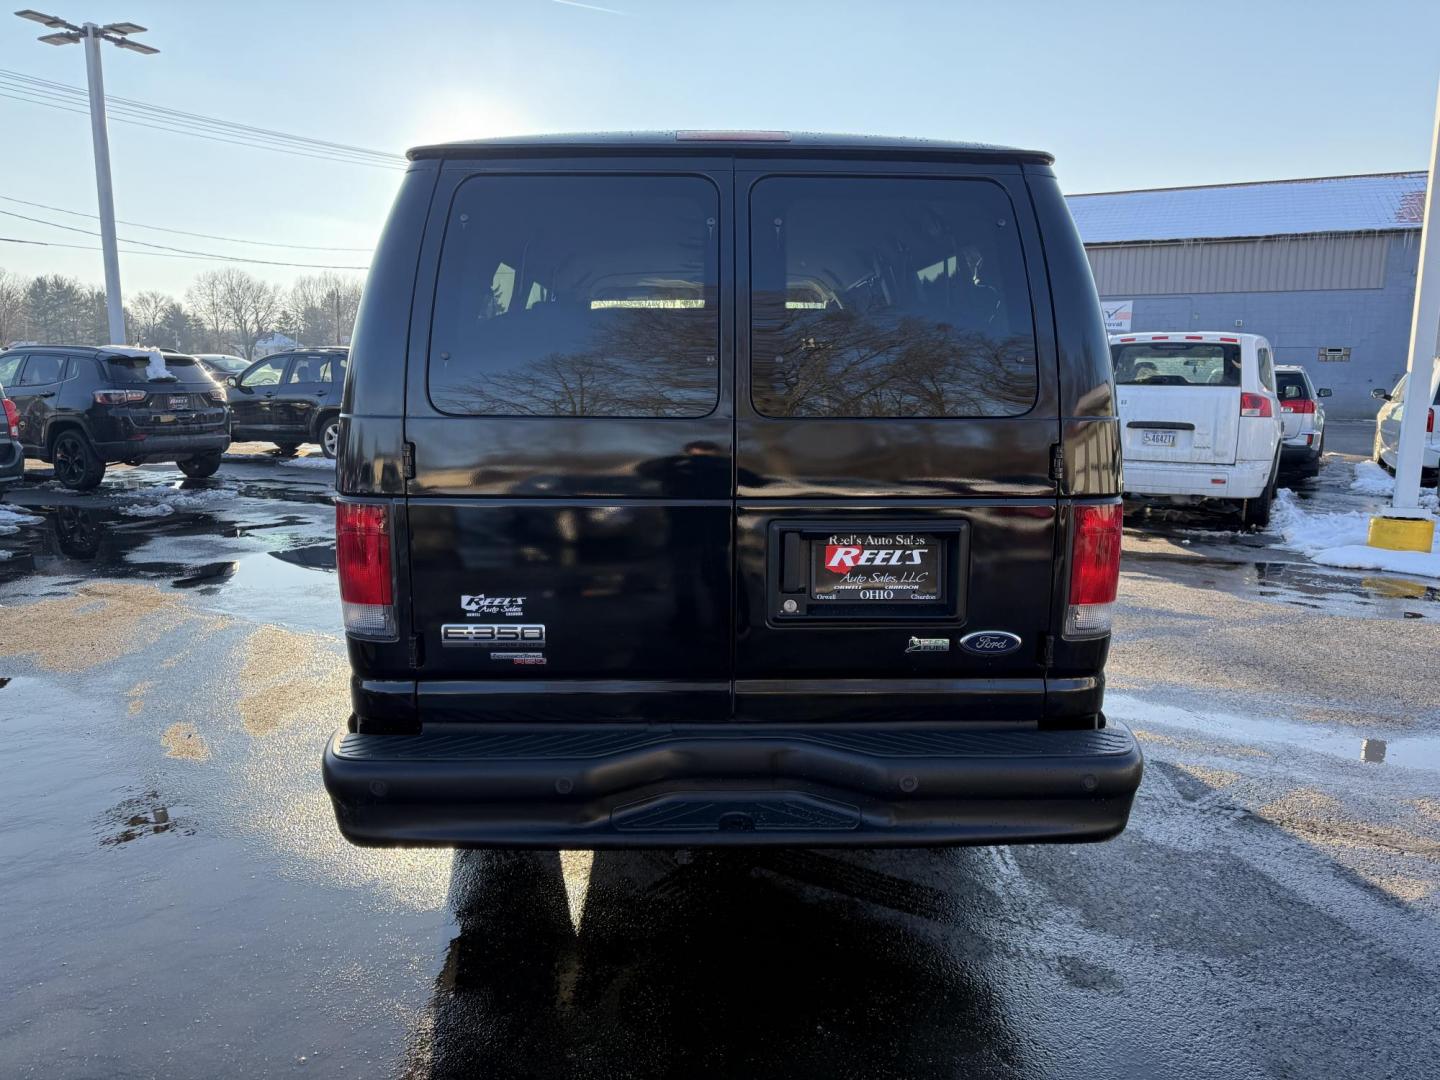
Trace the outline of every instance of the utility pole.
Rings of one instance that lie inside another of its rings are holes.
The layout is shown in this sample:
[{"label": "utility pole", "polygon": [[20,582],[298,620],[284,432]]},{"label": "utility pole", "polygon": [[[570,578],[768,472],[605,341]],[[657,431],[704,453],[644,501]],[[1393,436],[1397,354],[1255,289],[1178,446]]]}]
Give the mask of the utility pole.
[{"label": "utility pole", "polygon": [[78,26],[58,17],[27,9],[14,13],[18,16],[58,31],[38,38],[45,43],[58,46],[80,42],[84,43],[104,269],[108,327],[111,344],[126,344],[127,339],[121,290],[100,46],[102,39],[123,48],[146,55],[158,53],[158,49],[129,40],[128,35],[145,32],[146,28],[130,22],[113,23],[102,26],[88,22]]},{"label": "utility pole", "polygon": [[1440,237],[1435,234],[1440,222],[1436,215],[1436,184],[1440,177],[1440,93],[1437,93],[1429,168],[1423,217],[1407,371],[1406,390],[1397,448],[1396,479],[1391,509],[1371,520],[1369,545],[1398,550],[1431,551],[1435,526],[1432,516],[1420,509],[1418,501],[1427,421],[1435,392],[1435,360],[1440,329]]}]

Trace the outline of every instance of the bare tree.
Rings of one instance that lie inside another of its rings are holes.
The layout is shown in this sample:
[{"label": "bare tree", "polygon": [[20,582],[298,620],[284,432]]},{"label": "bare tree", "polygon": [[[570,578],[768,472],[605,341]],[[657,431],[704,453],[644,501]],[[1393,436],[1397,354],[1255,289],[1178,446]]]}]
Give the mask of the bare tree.
[{"label": "bare tree", "polygon": [[168,308],[175,303],[171,298],[157,291],[150,290],[134,294],[128,307],[128,319],[131,329],[131,335],[139,345],[171,345],[164,337],[163,325]]},{"label": "bare tree", "polygon": [[226,336],[225,332],[227,313],[224,298],[224,289],[221,271],[206,271],[197,276],[186,293],[186,302],[198,324],[204,329],[205,336],[201,343],[203,351],[226,352]]},{"label": "bare tree", "polygon": [[25,337],[26,311],[26,294],[27,280],[13,273],[0,268],[0,348]]},{"label": "bare tree", "polygon": [[231,268],[219,272],[220,292],[224,312],[229,325],[233,329],[245,359],[252,360],[257,341],[276,328],[282,318],[284,304],[279,288],[272,283],[258,279],[242,270]]},{"label": "bare tree", "polygon": [[286,306],[286,328],[296,339],[312,345],[331,344],[349,344],[361,294],[361,282],[357,279],[330,272],[298,278],[291,287]]}]

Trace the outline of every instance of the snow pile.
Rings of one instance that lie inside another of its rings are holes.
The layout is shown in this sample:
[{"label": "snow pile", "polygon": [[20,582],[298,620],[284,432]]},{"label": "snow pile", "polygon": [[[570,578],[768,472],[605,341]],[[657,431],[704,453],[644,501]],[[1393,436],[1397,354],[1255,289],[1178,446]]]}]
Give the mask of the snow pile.
[{"label": "snow pile", "polygon": [[1371,513],[1357,511],[1327,514],[1312,514],[1302,509],[1291,490],[1283,489],[1277,493],[1270,526],[1281,531],[1287,546],[1303,553],[1316,563],[1344,568],[1377,570],[1440,579],[1440,528],[1431,552],[1393,551],[1368,546],[1367,541]]},{"label": "snow pile", "polygon": [[1388,497],[1393,495],[1395,479],[1375,462],[1366,460],[1356,463],[1354,478],[1349,489],[1355,493]]},{"label": "snow pile", "polygon": [[170,516],[177,513],[200,512],[233,502],[234,496],[233,492],[217,489],[187,491],[166,487],[159,487],[128,494],[124,504],[118,507],[118,512],[123,516],[139,518],[156,518]]},{"label": "snow pile", "polygon": [[[1355,464],[1355,476],[1350,486],[1350,490],[1355,493],[1389,498],[1394,494],[1395,478],[1378,465],[1370,461],[1363,461]],[[1435,510],[1440,507],[1440,501],[1435,490],[1422,487],[1419,493],[1418,504],[1423,509]]]},{"label": "snow pile", "polygon": [[19,532],[20,527],[26,525],[41,524],[44,519],[38,516],[25,514],[0,506],[0,535],[11,535]]},{"label": "snow pile", "polygon": [[162,353],[157,349],[147,350],[146,378],[152,381],[177,378],[166,367]]}]

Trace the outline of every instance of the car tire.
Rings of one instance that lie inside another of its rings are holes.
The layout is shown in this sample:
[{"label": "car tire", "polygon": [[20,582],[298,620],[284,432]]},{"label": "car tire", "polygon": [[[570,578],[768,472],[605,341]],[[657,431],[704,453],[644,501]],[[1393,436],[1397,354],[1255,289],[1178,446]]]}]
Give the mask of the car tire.
[{"label": "car tire", "polygon": [[280,457],[291,457],[295,455],[299,447],[300,443],[290,442],[276,444]]},{"label": "car tire", "polygon": [[85,434],[80,430],[71,428],[63,431],[57,436],[52,447],[51,458],[56,478],[64,487],[79,491],[92,490],[101,484],[107,464],[98,457]]},{"label": "car tire", "polygon": [[222,456],[220,452],[214,451],[176,462],[177,466],[186,477],[193,478],[206,478],[214,475],[220,467]]},{"label": "car tire", "polygon": [[1247,529],[1263,529],[1269,524],[1278,481],[1278,457],[1265,487],[1256,498],[1241,500],[1241,518],[1243,526]]},{"label": "car tire", "polygon": [[320,424],[317,440],[326,459],[333,459],[337,456],[339,445],[340,419],[338,415],[324,418]]}]

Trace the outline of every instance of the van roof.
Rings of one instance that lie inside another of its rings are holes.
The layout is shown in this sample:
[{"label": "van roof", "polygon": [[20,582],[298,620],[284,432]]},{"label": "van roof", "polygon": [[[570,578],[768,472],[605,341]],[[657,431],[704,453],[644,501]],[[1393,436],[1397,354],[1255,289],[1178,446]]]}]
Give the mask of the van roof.
[{"label": "van roof", "polygon": [[410,149],[406,155],[412,160],[442,158],[540,156],[581,153],[632,154],[693,154],[720,148],[750,156],[776,156],[913,157],[1018,162],[1049,165],[1055,160],[1049,152],[986,144],[900,137],[773,131],[721,131],[679,130],[671,131],[527,135],[424,145]]}]

